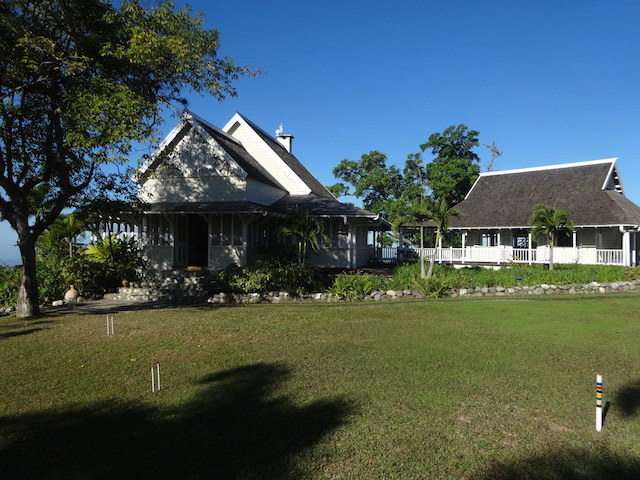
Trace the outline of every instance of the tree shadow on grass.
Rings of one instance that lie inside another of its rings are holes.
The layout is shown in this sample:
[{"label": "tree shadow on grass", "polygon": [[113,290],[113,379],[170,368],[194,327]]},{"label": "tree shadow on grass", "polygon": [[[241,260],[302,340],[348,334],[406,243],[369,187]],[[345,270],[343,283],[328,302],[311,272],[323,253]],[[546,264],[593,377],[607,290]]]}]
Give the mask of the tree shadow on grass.
[{"label": "tree shadow on grass", "polygon": [[26,335],[44,330],[44,327],[34,327],[34,325],[40,325],[44,324],[53,323],[52,321],[31,321],[18,324],[9,324],[0,326],[0,340],[6,339],[14,337]]},{"label": "tree shadow on grass", "polygon": [[577,449],[566,449],[550,450],[540,455],[508,462],[496,462],[486,471],[471,476],[469,480],[612,480],[637,480],[640,476],[640,460],[632,456],[621,456],[602,448],[595,451],[589,451]]},{"label": "tree shadow on grass", "polygon": [[640,379],[638,379],[625,385],[615,393],[613,402],[620,410],[624,417],[630,417],[635,416],[640,408]]},{"label": "tree shadow on grass", "polygon": [[40,413],[0,418],[0,476],[4,479],[74,479],[79,478],[102,479],[186,478],[191,479],[288,479],[299,478],[305,474],[296,464],[295,457],[346,421],[352,407],[343,399],[326,399],[302,406],[294,404],[288,397],[275,395],[275,388],[290,376],[288,368],[279,364],[256,364],[214,374],[202,379],[203,391],[179,408],[164,410],[131,404],[100,403],[87,408],[50,413]]}]

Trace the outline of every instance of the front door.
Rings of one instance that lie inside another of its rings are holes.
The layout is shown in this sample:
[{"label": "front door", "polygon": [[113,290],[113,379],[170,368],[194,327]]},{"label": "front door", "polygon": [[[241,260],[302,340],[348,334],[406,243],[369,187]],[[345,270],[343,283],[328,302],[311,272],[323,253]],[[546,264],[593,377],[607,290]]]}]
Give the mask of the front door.
[{"label": "front door", "polygon": [[186,215],[177,217],[174,226],[175,230],[174,265],[178,267],[194,266],[201,267],[207,267],[208,263],[208,224],[202,216],[198,215]]}]

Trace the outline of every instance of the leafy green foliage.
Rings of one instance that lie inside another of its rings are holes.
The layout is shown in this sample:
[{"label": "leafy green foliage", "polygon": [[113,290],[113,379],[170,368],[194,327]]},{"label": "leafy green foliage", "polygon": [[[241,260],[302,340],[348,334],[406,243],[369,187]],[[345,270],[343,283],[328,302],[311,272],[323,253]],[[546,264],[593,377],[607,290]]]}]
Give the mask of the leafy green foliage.
[{"label": "leafy green foliage", "polygon": [[64,274],[64,264],[67,258],[51,255],[39,260],[37,266],[37,272],[39,292],[39,298],[44,303],[49,303],[53,301],[62,299],[70,284]]},{"label": "leafy green foliage", "polygon": [[320,278],[320,268],[314,265],[290,263],[285,263],[273,261],[260,261],[242,268],[235,264],[229,265],[218,274],[218,283],[223,290],[235,293],[263,293],[273,291],[283,291],[295,294],[317,291],[321,283]]},{"label": "leafy green foliage", "polygon": [[16,268],[3,265],[0,265],[0,306],[15,306],[17,302],[17,298],[18,290],[21,274],[20,270]]},{"label": "leafy green foliage", "polygon": [[123,237],[115,235],[108,235],[103,239],[95,243],[88,245],[84,253],[87,256],[95,262],[105,265],[108,275],[113,278],[114,284],[119,284],[123,279],[130,280],[134,280],[137,278],[139,269],[144,265],[140,255],[140,249],[136,241],[133,237]]},{"label": "leafy green foliage", "polygon": [[529,220],[529,224],[533,227],[531,231],[532,238],[537,240],[540,235],[547,235],[549,238],[550,256],[549,261],[549,269],[554,270],[553,255],[553,250],[556,240],[559,235],[564,235],[569,236],[574,229],[573,222],[569,217],[569,212],[541,204],[536,204],[533,209],[532,215]]},{"label": "leafy green foliage", "polygon": [[[435,265],[433,277],[438,277],[447,283],[448,288],[468,288],[501,286],[506,288],[516,286],[520,284],[526,286],[545,284],[567,285],[574,284],[587,284],[592,282],[607,283],[622,281],[628,281],[640,278],[640,271],[638,267],[633,268],[616,266],[578,265],[561,264],[551,271],[543,265],[509,264],[498,269],[478,267],[471,267],[456,269],[443,265]],[[389,288],[398,290],[412,288],[419,283],[420,277],[419,264],[408,264],[397,267],[389,284]]]},{"label": "leafy green foliage", "polygon": [[[391,203],[401,196],[403,185],[403,177],[398,168],[392,165],[387,167],[387,155],[378,151],[372,151],[367,154],[362,155],[359,161],[344,159],[333,170],[333,175],[354,188],[353,195],[358,198],[362,198],[363,208],[378,213],[389,212],[391,208]],[[337,184],[332,187],[337,192],[348,192],[348,187],[343,184]]]},{"label": "leafy green foliage", "polygon": [[[39,298],[45,303],[61,299],[69,284],[63,272],[64,266],[64,261],[53,255],[39,259],[37,271],[39,294]],[[21,269],[7,266],[0,266],[0,306],[16,306],[21,274]]]},{"label": "leafy green foliage", "polygon": [[231,83],[241,75],[254,75],[258,73],[247,67],[236,67],[230,58],[218,58],[219,31],[204,29],[204,17],[199,14],[192,15],[189,7],[178,11],[172,1],[163,0],[148,9],[138,0],[118,2],[118,7],[101,0],[53,0],[42,2],[6,0],[0,6],[0,156],[3,167],[0,171],[0,213],[18,234],[23,264],[23,298],[18,303],[18,315],[25,318],[38,312],[38,295],[35,253],[35,241],[66,207],[74,206],[86,198],[114,195],[126,198],[133,191],[127,169],[106,172],[103,167],[108,164],[126,164],[133,143],[143,143],[155,138],[164,107],[171,104],[186,105],[185,91],[209,94],[220,100],[236,93]]},{"label": "leafy green foliage", "polygon": [[71,258],[78,249],[78,238],[89,229],[89,225],[75,213],[66,214],[62,214],[50,225],[37,241],[37,247],[39,251],[47,251],[49,255],[54,254],[60,258],[64,256]]},{"label": "leafy green foliage", "polygon": [[63,267],[63,273],[67,283],[75,285],[82,297],[93,299],[102,297],[104,293],[114,291],[122,279],[117,277],[112,270],[109,269],[106,263],[94,260],[87,256],[83,255],[79,255],[66,262]]},{"label": "leafy green foliage", "polygon": [[372,276],[366,273],[358,273],[352,274],[345,272],[343,272],[337,275],[333,283],[328,289],[329,292],[339,299],[360,300],[371,293],[374,289],[374,281]]},{"label": "leafy green foliage", "polygon": [[308,250],[315,251],[319,250],[320,246],[320,238],[327,242],[331,241],[329,237],[324,231],[323,223],[317,217],[311,217],[308,211],[301,212],[296,210],[289,218],[285,224],[281,229],[281,233],[284,237],[291,236],[295,238],[298,254],[297,256],[299,264],[304,264]]},{"label": "leafy green foliage", "polygon": [[425,295],[435,298],[439,298],[445,295],[450,290],[450,285],[446,276],[444,275],[434,275],[429,278],[419,278],[415,280],[413,287]]},{"label": "leafy green foliage", "polygon": [[430,136],[427,142],[419,146],[423,152],[430,149],[435,158],[426,166],[426,182],[435,197],[444,198],[448,206],[458,204],[469,191],[480,173],[479,156],[473,152],[473,148],[479,146],[478,136],[480,132],[473,130],[468,130],[467,126],[461,124],[457,126],[450,126],[441,133],[435,133]]}]

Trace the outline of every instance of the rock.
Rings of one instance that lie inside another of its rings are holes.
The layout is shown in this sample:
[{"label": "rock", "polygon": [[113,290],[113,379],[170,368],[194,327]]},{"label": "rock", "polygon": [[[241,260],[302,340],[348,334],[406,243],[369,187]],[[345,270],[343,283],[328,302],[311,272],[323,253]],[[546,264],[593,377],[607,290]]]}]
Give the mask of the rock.
[{"label": "rock", "polygon": [[52,302],[52,306],[56,307],[64,305],[64,300],[57,300]]}]

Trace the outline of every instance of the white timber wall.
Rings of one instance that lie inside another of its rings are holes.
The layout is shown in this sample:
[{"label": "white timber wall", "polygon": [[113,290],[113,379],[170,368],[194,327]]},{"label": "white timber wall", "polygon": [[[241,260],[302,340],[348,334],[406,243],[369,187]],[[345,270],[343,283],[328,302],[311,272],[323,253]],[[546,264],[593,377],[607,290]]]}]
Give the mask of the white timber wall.
[{"label": "white timber wall", "polygon": [[289,168],[275,152],[268,147],[262,139],[252,129],[237,123],[229,129],[228,133],[241,142],[245,149],[285,188],[291,195],[305,195],[311,192],[310,188]]}]

